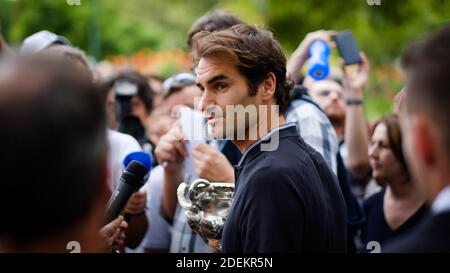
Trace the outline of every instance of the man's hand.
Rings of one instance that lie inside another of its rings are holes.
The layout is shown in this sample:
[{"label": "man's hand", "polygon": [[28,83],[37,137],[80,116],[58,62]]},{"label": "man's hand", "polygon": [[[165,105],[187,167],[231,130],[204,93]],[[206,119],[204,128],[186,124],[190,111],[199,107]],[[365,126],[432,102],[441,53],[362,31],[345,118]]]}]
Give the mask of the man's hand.
[{"label": "man's hand", "polygon": [[367,127],[367,121],[365,117],[364,108],[362,103],[353,104],[349,104],[350,101],[357,102],[362,102],[364,95],[364,90],[369,78],[369,63],[364,53],[360,53],[361,61],[358,65],[356,71],[350,71],[344,64],[343,60],[341,60],[344,79],[344,84],[343,93],[348,105],[346,110],[345,129],[345,135],[344,137],[347,148],[348,155],[347,158],[347,167],[352,177],[365,181],[367,179],[370,168],[369,159],[367,151],[367,148],[369,144],[369,137]]},{"label": "man's hand", "polygon": [[222,251],[221,247],[220,240],[214,239],[208,239],[208,246],[213,249],[214,252],[217,253],[221,253]]},{"label": "man's hand", "polygon": [[343,63],[342,68],[344,75],[345,79],[344,84],[344,91],[347,98],[355,98],[362,99],[364,90],[367,84],[369,77],[370,64],[365,54],[361,52],[360,55],[361,59],[361,63],[358,64],[357,70],[353,73],[349,71]]},{"label": "man's hand", "polygon": [[155,151],[155,155],[159,163],[165,165],[165,170],[172,172],[179,172],[182,167],[182,163],[184,159],[187,155],[187,151],[185,147],[186,140],[181,130],[180,122],[178,121],[171,126],[171,128],[168,133],[162,136],[158,142]]},{"label": "man's hand", "polygon": [[337,32],[333,30],[321,30],[313,32],[306,35],[302,42],[299,45],[287,62],[287,75],[290,77],[292,81],[296,82],[298,81],[300,72],[303,66],[309,57],[309,48],[312,43],[316,40],[322,40],[327,41],[332,48],[334,45],[332,41],[332,36],[337,34]]},{"label": "man's hand", "polygon": [[337,32],[333,30],[317,30],[319,31],[312,32],[307,34],[302,42],[301,42],[296,50],[296,53],[298,57],[304,59],[302,60],[307,60],[309,57],[309,48],[314,41],[318,40],[322,40],[327,41],[332,47],[332,36],[336,35]]},{"label": "man's hand", "polygon": [[124,241],[125,237],[124,232],[128,227],[128,224],[123,220],[123,216],[119,216],[114,220],[105,226],[98,232],[103,242],[105,249],[110,250],[114,248],[121,249],[124,245]]},{"label": "man's hand", "polygon": [[132,215],[136,215],[141,214],[145,210],[147,202],[147,186],[143,185],[145,186],[142,187],[130,197],[126,207],[125,212]]},{"label": "man's hand", "polygon": [[207,180],[213,182],[234,182],[234,170],[232,166],[228,161],[226,157],[219,151],[212,147],[206,144],[199,144],[194,148],[193,157],[194,163],[196,167],[196,172],[199,177]]}]

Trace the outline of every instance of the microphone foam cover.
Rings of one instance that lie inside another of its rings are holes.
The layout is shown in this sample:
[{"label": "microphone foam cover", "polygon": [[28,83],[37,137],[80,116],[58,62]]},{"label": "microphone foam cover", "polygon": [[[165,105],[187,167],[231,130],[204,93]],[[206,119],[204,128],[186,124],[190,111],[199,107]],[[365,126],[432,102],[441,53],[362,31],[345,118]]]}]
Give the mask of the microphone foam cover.
[{"label": "microphone foam cover", "polygon": [[123,164],[126,168],[130,162],[134,160],[138,161],[140,163],[147,168],[147,173],[151,169],[153,162],[151,155],[146,152],[140,151],[136,152],[133,152],[127,155],[123,161]]}]

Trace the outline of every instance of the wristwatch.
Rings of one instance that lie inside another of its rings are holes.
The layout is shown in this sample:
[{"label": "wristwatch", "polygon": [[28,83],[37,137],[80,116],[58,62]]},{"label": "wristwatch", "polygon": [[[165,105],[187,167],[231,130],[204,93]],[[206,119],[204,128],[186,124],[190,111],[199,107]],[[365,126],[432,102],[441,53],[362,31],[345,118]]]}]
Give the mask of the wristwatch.
[{"label": "wristwatch", "polygon": [[362,105],[363,103],[363,99],[346,99],[346,105],[350,106],[355,105]]}]

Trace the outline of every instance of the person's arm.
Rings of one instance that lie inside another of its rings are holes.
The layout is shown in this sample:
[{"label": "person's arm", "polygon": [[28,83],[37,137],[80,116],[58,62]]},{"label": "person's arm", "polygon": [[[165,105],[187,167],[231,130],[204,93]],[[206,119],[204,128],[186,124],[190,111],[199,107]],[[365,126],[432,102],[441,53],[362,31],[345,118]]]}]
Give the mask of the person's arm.
[{"label": "person's arm", "polygon": [[161,205],[164,213],[164,218],[172,222],[175,215],[178,200],[177,197],[177,189],[179,185],[183,180],[183,175],[182,171],[173,171],[167,170],[167,166],[164,172],[164,181],[162,201]]},{"label": "person's arm", "polygon": [[139,246],[139,245],[144,237],[149,227],[149,223],[146,215],[144,211],[143,213],[142,213],[138,215],[131,215],[127,214],[125,215],[128,222],[129,227],[126,231],[125,233],[126,237],[125,244],[128,248],[134,249]]},{"label": "person's arm", "polygon": [[304,39],[293,53],[289,59],[287,63],[287,76],[296,84],[300,78],[300,72],[303,66],[309,57],[309,48],[312,42],[319,39],[327,41],[331,41],[331,36],[336,34],[336,32],[332,30],[324,31],[326,30],[318,30],[320,31],[312,32],[306,35]]},{"label": "person's arm", "polygon": [[367,122],[365,117],[363,101],[364,97],[363,93],[369,77],[369,63],[365,55],[361,52],[361,62],[358,66],[358,70],[354,73],[350,73],[344,66],[343,68],[345,79],[344,90],[344,94],[347,105],[345,127],[345,135],[344,137],[348,153],[347,165],[352,177],[359,179],[363,179],[367,177],[370,170],[368,151],[369,138],[368,131]]},{"label": "person's arm", "polygon": [[160,138],[155,150],[155,155],[158,160],[158,162],[164,166],[164,180],[162,202],[162,209],[165,215],[164,216],[170,220],[174,218],[177,202],[177,190],[178,186],[183,180],[183,173],[182,164],[187,154],[184,144],[186,142],[182,134],[179,122],[175,122],[168,133]]},{"label": "person's arm", "polygon": [[128,223],[128,228],[125,233],[126,237],[125,243],[127,247],[129,247],[133,249],[139,246],[149,227],[149,223],[145,212],[147,201],[147,187],[143,186],[140,190],[133,194],[129,201],[125,210],[125,218]]}]

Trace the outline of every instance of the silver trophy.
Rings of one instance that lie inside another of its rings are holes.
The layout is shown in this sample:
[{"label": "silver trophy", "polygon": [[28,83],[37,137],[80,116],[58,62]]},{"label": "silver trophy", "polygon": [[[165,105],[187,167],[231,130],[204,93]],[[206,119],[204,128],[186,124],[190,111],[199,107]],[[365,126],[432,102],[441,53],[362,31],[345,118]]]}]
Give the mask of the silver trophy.
[{"label": "silver trophy", "polygon": [[[221,240],[222,231],[227,215],[231,205],[234,188],[234,183],[228,183],[216,182],[212,183],[203,179],[197,179],[189,186],[185,183],[181,183],[177,189],[177,193],[179,204],[186,210],[185,214],[188,225],[208,243],[208,239]],[[186,196],[189,198],[190,202],[186,200]]]}]

